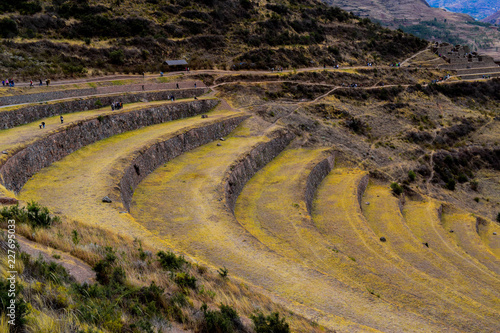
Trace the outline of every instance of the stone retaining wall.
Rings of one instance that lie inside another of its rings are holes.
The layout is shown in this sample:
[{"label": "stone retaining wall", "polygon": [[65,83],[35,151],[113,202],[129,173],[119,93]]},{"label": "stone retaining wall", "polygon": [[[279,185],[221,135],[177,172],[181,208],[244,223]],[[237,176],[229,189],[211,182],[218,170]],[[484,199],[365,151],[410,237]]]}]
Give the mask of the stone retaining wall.
[{"label": "stone retaining wall", "polygon": [[3,111],[0,108],[0,129],[6,129],[36,121],[40,119],[57,115],[90,110],[99,107],[99,103],[103,106],[108,106],[115,101],[119,101],[125,103],[133,103],[141,101],[150,101],[167,100],[169,96],[173,95],[176,99],[183,98],[188,98],[201,95],[207,92],[209,88],[198,88],[196,89],[185,89],[171,90],[155,91],[135,93],[129,93],[121,95],[101,96],[46,104],[39,104],[31,105],[8,111]]},{"label": "stone retaining wall", "polygon": [[18,193],[30,177],[43,168],[85,146],[118,134],[148,126],[174,120],[193,116],[207,112],[218,104],[218,100],[201,100],[188,102],[145,108],[124,113],[112,114],[72,124],[60,131],[38,140],[15,153],[0,167],[0,174],[4,187]]},{"label": "stone retaining wall", "polygon": [[250,116],[241,116],[227,119],[198,128],[194,128],[180,134],[176,135],[165,141],[157,143],[137,153],[138,155],[124,172],[119,185],[121,200],[127,210],[129,210],[134,191],[140,182],[157,168],[176,157],[188,151],[227,135],[233,131],[241,122]]},{"label": "stone retaining wall", "polygon": [[357,197],[360,210],[361,208],[362,202],[362,198],[367,187],[369,180],[369,175],[365,175],[360,181],[357,187]]},{"label": "stone retaining wall", "polygon": [[80,89],[69,89],[57,91],[45,92],[20,95],[0,97],[0,106],[7,105],[12,105],[28,103],[34,103],[59,99],[104,94],[121,93],[132,92],[147,91],[167,89],[172,89],[172,83],[147,83],[145,84],[119,85]]},{"label": "stone retaining wall", "polygon": [[461,69],[457,70],[457,75],[477,74],[497,73],[500,72],[500,66],[495,66],[497,67],[490,67],[474,69]]},{"label": "stone retaining wall", "polygon": [[254,174],[282,152],[295,136],[294,134],[286,130],[279,130],[272,133],[273,138],[268,142],[260,144],[254,148],[242,159],[231,166],[231,171],[224,181],[224,191],[226,195],[226,203],[231,212],[234,214],[234,209],[236,201],[244,186],[254,175]]},{"label": "stone retaining wall", "polygon": [[314,195],[318,187],[323,180],[330,172],[334,166],[336,153],[332,153],[332,154],[323,160],[319,163],[313,168],[308,176],[306,183],[305,196],[305,200],[308,213],[311,214]]}]

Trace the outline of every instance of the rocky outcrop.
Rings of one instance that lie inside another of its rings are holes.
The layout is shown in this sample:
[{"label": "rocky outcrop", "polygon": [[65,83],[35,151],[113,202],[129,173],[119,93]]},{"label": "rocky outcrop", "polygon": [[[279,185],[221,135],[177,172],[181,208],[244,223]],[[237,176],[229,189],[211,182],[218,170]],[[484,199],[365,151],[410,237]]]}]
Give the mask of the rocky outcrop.
[{"label": "rocky outcrop", "polygon": [[238,196],[241,192],[244,186],[251,178],[254,174],[282,152],[295,136],[294,134],[285,130],[279,130],[272,133],[270,141],[260,144],[254,148],[245,156],[239,161],[234,164],[230,167],[230,171],[224,182],[224,190],[226,197],[226,203],[231,212],[234,213],[234,207]]},{"label": "rocky outcrop", "polygon": [[335,160],[335,153],[333,153],[319,163],[313,168],[308,176],[306,183],[305,196],[305,200],[308,213],[311,214],[314,195],[318,187],[323,180],[330,172],[334,166]]},{"label": "rocky outcrop", "polygon": [[150,147],[146,147],[141,151],[136,153],[136,156],[122,175],[119,186],[121,199],[126,209],[129,210],[134,190],[143,179],[157,168],[176,157],[188,151],[227,135],[235,129],[241,122],[250,116],[241,116],[227,119],[201,127],[191,129],[173,136],[167,140],[156,143]]},{"label": "rocky outcrop", "polygon": [[30,177],[43,168],[85,146],[114,135],[138,129],[143,127],[192,116],[207,112],[218,104],[217,100],[210,100],[197,101],[162,105],[123,113],[112,114],[74,123],[60,131],[43,138],[16,152],[0,167],[0,175],[4,186],[11,191],[19,192]]},{"label": "rocky outcrop", "polygon": [[103,106],[110,106],[112,102],[133,103],[143,101],[149,101],[168,100],[172,95],[177,99],[199,96],[207,92],[208,88],[199,88],[195,89],[184,89],[156,91],[103,96],[94,97],[51,103],[47,103],[31,105],[8,111],[0,109],[0,129],[6,129],[36,121],[43,118],[69,113],[91,110]]},{"label": "rocky outcrop", "polygon": [[172,84],[164,83],[156,83],[152,84],[147,84],[119,85],[82,89],[71,89],[20,95],[0,97],[0,105],[13,105],[27,103],[34,103],[46,101],[76,97],[96,95],[100,95],[121,93],[145,91],[159,90],[172,88]]}]

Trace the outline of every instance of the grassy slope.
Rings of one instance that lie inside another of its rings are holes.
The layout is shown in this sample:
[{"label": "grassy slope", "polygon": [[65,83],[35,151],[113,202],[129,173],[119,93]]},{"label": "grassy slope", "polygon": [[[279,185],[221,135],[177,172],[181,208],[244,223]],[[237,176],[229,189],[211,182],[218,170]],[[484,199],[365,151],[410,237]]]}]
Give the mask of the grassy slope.
[{"label": "grassy slope", "polygon": [[[98,208],[94,207],[105,195],[109,195],[112,190],[118,183],[117,174],[126,166],[123,159],[140,148],[156,142],[162,138],[167,138],[180,131],[215,121],[236,114],[230,111],[216,111],[210,115],[208,121],[199,117],[189,118],[152,126],[114,136],[83,148],[38,173],[26,185],[20,194],[20,198],[33,199],[51,207],[68,218],[79,219],[82,211],[88,212],[85,217],[86,222],[91,225],[100,225],[105,217],[106,222],[105,227],[113,229],[125,223],[130,223],[132,230],[136,224],[130,215],[118,213],[124,209],[120,202],[114,202],[110,205],[101,203]],[[122,227],[121,232],[132,235],[132,231]],[[45,196],[46,191],[49,191],[55,195]],[[79,164],[79,168],[74,167]]]},{"label": "grassy slope", "polygon": [[447,214],[446,209],[442,216],[442,223],[444,228],[452,233],[452,237],[455,242],[464,251],[472,256],[482,264],[487,267],[492,271],[498,274],[500,271],[500,259],[494,255],[491,249],[486,247],[477,231],[476,226],[477,220],[473,215],[462,212],[448,212]]},{"label": "grassy slope", "polygon": [[[217,203],[221,193],[216,192],[225,171],[236,157],[241,154],[241,139],[236,131],[233,137],[223,142],[221,147],[216,147],[212,144],[196,149],[177,158],[153,173],[137,188],[131,213],[143,224],[161,237],[172,242],[177,249],[181,249],[199,259],[225,267],[254,284],[260,285],[294,302],[300,302],[322,316],[318,322],[328,327],[356,330],[367,326],[359,326],[355,322],[383,330],[387,323],[380,314],[385,311],[390,311],[396,322],[418,331],[415,321],[425,326],[432,324],[410,313],[402,313],[391,305],[366,302],[370,296],[364,291],[349,291],[344,284],[286,258],[277,255],[247,231]],[[293,304],[288,305],[299,311],[305,310]],[[284,280],[294,282],[284,284]],[[371,310],[367,311],[367,305]]]},{"label": "grassy slope", "polygon": [[[498,294],[494,293],[495,287],[485,288],[489,291],[482,290],[487,283],[494,286],[499,282],[494,279],[489,279],[481,274],[476,274],[472,270],[468,276],[460,270],[462,266],[455,266],[444,260],[430,248],[425,247],[411,232],[406,225],[400,210],[398,201],[392,194],[387,186],[369,185],[363,198],[363,210],[368,222],[378,237],[384,236],[387,240],[387,247],[422,273],[422,277],[430,284],[438,285],[434,290],[442,290],[442,294],[458,303],[463,301],[464,307],[469,308],[473,306],[480,308],[478,302],[490,307],[498,305]],[[481,286],[476,285],[479,280],[485,281]],[[462,299],[463,295],[467,295],[468,299]],[[451,286],[447,285],[451,282]]]}]

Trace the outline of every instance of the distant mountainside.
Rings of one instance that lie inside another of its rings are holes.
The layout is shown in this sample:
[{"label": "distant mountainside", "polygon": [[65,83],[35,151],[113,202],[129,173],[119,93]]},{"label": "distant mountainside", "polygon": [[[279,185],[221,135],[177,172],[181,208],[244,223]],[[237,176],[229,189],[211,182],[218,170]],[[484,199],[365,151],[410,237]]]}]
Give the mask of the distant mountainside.
[{"label": "distant mountainside", "polygon": [[482,20],[482,22],[493,24],[500,24],[500,10],[495,13]]},{"label": "distant mountainside", "polygon": [[166,59],[188,59],[191,68],[268,69],[279,66],[291,68],[331,65],[336,63],[361,64],[367,61],[394,62],[425,47],[427,42],[410,35],[385,29],[365,19],[357,17],[338,8],[329,7],[318,0],[287,0],[265,4],[249,0],[135,0],[131,1],[113,0],[43,0],[18,0],[14,2],[0,2],[0,38],[0,76],[23,72],[27,75],[84,75],[87,71],[124,72],[160,71]]},{"label": "distant mountainside", "polygon": [[[491,55],[495,58],[500,59],[500,32],[496,29],[492,29],[488,23],[481,22],[466,14],[451,12],[441,8],[433,8],[423,0],[322,0],[329,4],[339,7],[362,17],[368,17],[378,21],[384,25],[395,29],[399,29],[425,39],[433,41],[446,42],[454,44],[468,44],[472,50]],[[478,9],[494,2],[490,0],[479,0]]]},{"label": "distant mountainside", "polygon": [[418,24],[422,21],[432,20],[445,21],[459,21],[461,22],[473,20],[470,16],[463,14],[452,13],[444,10],[430,7],[428,3],[424,0],[324,0],[328,4],[339,7],[362,17],[369,17],[389,25],[393,26]]},{"label": "distant mountainside", "polygon": [[500,9],[500,2],[497,0],[477,0],[473,1],[467,0],[426,0],[432,7],[444,8],[450,11],[459,13],[463,13],[468,14],[477,19],[481,20],[493,14]]}]

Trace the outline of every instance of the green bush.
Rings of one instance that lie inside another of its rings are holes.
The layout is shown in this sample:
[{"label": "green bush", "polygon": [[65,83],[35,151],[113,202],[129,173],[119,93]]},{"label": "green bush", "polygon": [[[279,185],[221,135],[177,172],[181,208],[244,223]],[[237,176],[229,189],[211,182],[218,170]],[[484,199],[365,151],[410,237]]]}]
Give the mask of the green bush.
[{"label": "green bush", "polygon": [[0,19],[0,37],[5,38],[12,38],[18,35],[19,32],[17,23],[12,19],[8,17],[3,17],[5,18]]},{"label": "green bush", "polygon": [[464,183],[468,181],[468,177],[464,174],[460,174],[458,177],[458,182],[460,183]]},{"label": "green bush", "polygon": [[392,183],[391,183],[390,187],[392,190],[394,194],[399,195],[403,193],[403,189],[398,183],[394,182]]},{"label": "green bush", "polygon": [[452,179],[448,181],[445,186],[448,190],[454,191],[456,186],[456,181],[453,179]]},{"label": "green bush", "polygon": [[96,280],[100,283],[104,285],[114,284],[121,285],[125,283],[126,279],[125,272],[123,268],[114,264],[117,258],[114,250],[110,247],[106,247],[105,250],[106,251],[104,260],[102,259],[94,265],[93,269],[96,273]]},{"label": "green bush", "polygon": [[254,324],[256,333],[289,333],[290,329],[288,323],[286,323],[284,318],[279,318],[279,312],[274,312],[266,317],[261,313],[257,313],[257,315],[252,315],[251,318]]},{"label": "green bush", "polygon": [[110,52],[109,59],[110,57],[110,62],[117,65],[121,65],[125,63],[123,50],[119,49],[121,50],[117,50]]},{"label": "green bush", "polygon": [[11,311],[7,308],[11,305],[11,300],[15,298],[15,317],[13,329],[11,332],[24,332],[24,327],[27,321],[25,317],[29,314],[28,304],[24,300],[20,295],[22,288],[22,284],[17,284],[16,286],[17,290],[16,297],[12,298],[9,296],[10,284],[8,280],[1,279],[0,282],[0,315],[7,314]]},{"label": "green bush", "polygon": [[157,255],[159,258],[160,265],[165,269],[168,270],[178,270],[182,268],[187,262],[184,258],[183,256],[178,256],[174,254],[174,253],[170,251],[164,252],[165,251],[160,251]]},{"label": "green bush", "polygon": [[189,274],[184,272],[181,272],[176,274],[175,280],[174,280],[176,284],[183,288],[187,288],[196,289],[196,281],[197,281],[195,277],[190,275]]},{"label": "green bush", "polygon": [[234,332],[242,328],[242,325],[236,310],[234,310],[231,306],[222,304],[219,305],[219,311],[215,310],[208,310],[207,304],[203,304],[201,308],[204,314],[204,320],[202,326],[201,332],[208,333],[217,333],[221,332],[228,333]]},{"label": "green bush", "polygon": [[60,217],[51,217],[48,208],[40,205],[36,201],[32,201],[25,207],[19,208],[18,204],[14,206],[3,207],[0,213],[4,220],[13,219],[20,223],[26,223],[30,225],[35,228],[36,227],[48,228],[55,223],[60,223]]},{"label": "green bush", "polygon": [[411,169],[408,173],[408,177],[410,180],[411,181],[415,181],[416,177],[416,173],[412,170]]}]

